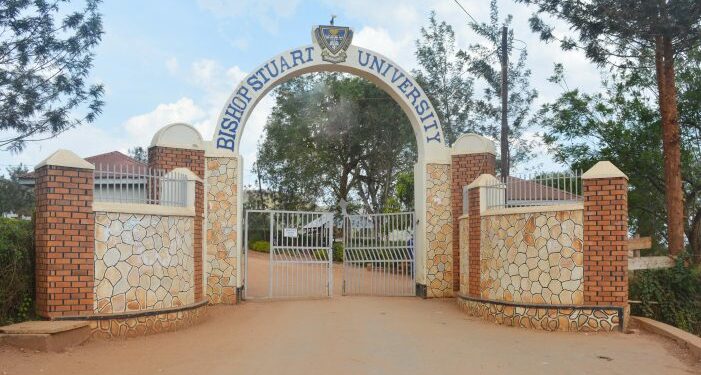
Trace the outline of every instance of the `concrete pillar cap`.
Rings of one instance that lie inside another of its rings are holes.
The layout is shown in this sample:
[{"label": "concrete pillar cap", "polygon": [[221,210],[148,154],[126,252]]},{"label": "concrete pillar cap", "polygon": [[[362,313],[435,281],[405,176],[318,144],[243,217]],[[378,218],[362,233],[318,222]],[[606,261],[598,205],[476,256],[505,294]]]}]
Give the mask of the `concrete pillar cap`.
[{"label": "concrete pillar cap", "polygon": [[95,170],[94,165],[81,158],[71,151],[63,149],[59,149],[35,166],[35,170],[45,166],[58,166],[70,168]]},{"label": "concrete pillar cap", "polygon": [[199,132],[191,125],[183,123],[172,123],[160,129],[153,137],[150,147],[159,146],[163,147],[176,148],[199,150],[204,150],[204,142]]},{"label": "concrete pillar cap", "polygon": [[600,161],[582,175],[582,179],[591,179],[614,178],[624,178],[628,181],[628,177],[613,164],[609,161]]},{"label": "concrete pillar cap", "polygon": [[482,174],[466,187],[470,189],[481,187],[492,186],[499,184],[500,182],[496,177],[490,174]]},{"label": "concrete pillar cap", "polygon": [[496,156],[496,149],[493,141],[483,136],[473,133],[466,133],[458,137],[451,147],[451,155],[460,155],[473,154],[488,153]]}]

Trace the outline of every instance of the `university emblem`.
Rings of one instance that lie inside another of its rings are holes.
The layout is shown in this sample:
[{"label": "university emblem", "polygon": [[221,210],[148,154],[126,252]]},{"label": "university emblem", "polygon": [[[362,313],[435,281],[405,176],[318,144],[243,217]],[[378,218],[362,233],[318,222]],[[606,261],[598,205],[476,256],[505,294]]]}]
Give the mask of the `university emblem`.
[{"label": "university emblem", "polygon": [[323,25],[316,27],[313,33],[317,43],[321,48],[322,60],[334,63],[344,62],[347,57],[346,51],[352,42],[353,32],[349,27],[343,27],[331,25]]}]

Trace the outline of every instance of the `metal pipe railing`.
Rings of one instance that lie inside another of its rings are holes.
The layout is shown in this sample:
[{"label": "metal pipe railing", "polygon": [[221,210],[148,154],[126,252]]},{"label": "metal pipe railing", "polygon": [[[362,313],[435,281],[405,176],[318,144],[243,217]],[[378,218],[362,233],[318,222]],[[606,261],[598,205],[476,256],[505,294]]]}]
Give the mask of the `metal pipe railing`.
[{"label": "metal pipe railing", "polygon": [[175,172],[171,172],[143,167],[118,165],[106,165],[98,164],[94,171],[94,201],[102,202],[157,205],[164,206],[183,207],[187,206],[187,196],[188,180],[186,174]]},{"label": "metal pipe railing", "polygon": [[[487,209],[554,205],[559,204],[577,203],[583,201],[581,171],[569,172],[543,173],[521,177],[511,176],[494,181],[491,185],[484,186],[484,195],[481,199],[485,200]],[[464,210],[466,208],[467,190],[464,186],[463,193]]]}]

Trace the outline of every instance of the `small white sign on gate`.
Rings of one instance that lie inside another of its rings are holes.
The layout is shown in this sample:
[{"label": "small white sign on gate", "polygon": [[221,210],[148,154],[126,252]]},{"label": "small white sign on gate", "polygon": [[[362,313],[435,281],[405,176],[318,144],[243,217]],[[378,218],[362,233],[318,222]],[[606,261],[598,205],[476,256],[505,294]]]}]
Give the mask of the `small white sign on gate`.
[{"label": "small white sign on gate", "polygon": [[283,233],[284,237],[291,237],[295,238],[299,235],[298,234],[297,228],[284,228],[284,229]]}]

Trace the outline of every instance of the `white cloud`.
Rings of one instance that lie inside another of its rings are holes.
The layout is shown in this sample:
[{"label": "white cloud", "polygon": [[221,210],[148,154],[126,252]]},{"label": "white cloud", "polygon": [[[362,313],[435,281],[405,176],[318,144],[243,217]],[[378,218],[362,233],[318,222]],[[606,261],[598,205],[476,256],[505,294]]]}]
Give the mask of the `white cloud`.
[{"label": "white cloud", "polygon": [[198,0],[199,6],[220,18],[245,18],[257,20],[261,27],[272,33],[277,33],[279,20],[284,18],[288,18],[294,15],[300,2],[299,0],[287,0],[283,1],[273,0]]},{"label": "white cloud", "polygon": [[243,50],[247,49],[249,45],[249,41],[247,38],[243,37],[236,37],[231,39],[230,38],[229,42],[232,46],[238,49]]},{"label": "white cloud", "polygon": [[383,28],[377,28],[368,26],[364,26],[361,30],[354,33],[353,40],[353,44],[378,52],[388,57],[393,60],[398,61],[400,53],[404,49],[400,42],[393,40],[387,30]]},{"label": "white cloud", "polygon": [[49,140],[38,142],[29,142],[21,154],[14,154],[8,151],[0,151],[1,168],[8,164],[16,165],[21,163],[27,165],[31,169],[42,160],[58,149],[65,149],[70,150],[82,157],[86,157],[115,150],[121,150],[126,152],[129,148],[138,145],[139,143],[133,144],[126,139],[118,135],[111,134],[105,130],[94,125],[85,125],[67,131]]},{"label": "white cloud", "polygon": [[134,116],[128,119],[123,125],[124,128],[133,139],[141,140],[141,144],[148,144],[155,132],[164,126],[170,123],[177,122],[194,123],[203,121],[207,113],[190,98],[184,97],[175,102],[160,104],[152,111],[147,113]]},{"label": "white cloud", "polygon": [[174,75],[178,73],[179,67],[178,61],[176,57],[171,57],[167,59],[165,63],[166,69],[171,75]]}]

